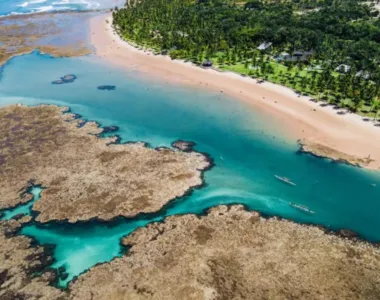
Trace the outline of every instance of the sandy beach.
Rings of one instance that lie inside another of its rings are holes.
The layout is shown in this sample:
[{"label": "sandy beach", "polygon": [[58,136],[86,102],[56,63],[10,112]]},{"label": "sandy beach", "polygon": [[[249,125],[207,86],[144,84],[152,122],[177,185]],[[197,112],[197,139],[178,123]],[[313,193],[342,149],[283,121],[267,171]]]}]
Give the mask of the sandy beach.
[{"label": "sandy beach", "polygon": [[[299,97],[291,89],[267,82],[259,84],[256,80],[229,72],[219,72],[215,70],[200,68],[191,64],[180,61],[172,61],[169,57],[156,55],[136,49],[120,38],[114,31],[112,27],[112,18],[110,14],[104,14],[90,19],[91,42],[96,50],[96,54],[111,63],[127,69],[136,69],[141,72],[158,79],[192,86],[211,89],[218,92],[223,93],[248,104],[255,110],[263,113],[271,118],[270,122],[274,122],[290,133],[291,137],[297,140],[303,140],[318,145],[319,149],[324,146],[323,156],[330,156],[337,160],[341,152],[343,159],[370,169],[380,169],[380,128],[374,126],[372,122],[364,122],[360,116],[355,114],[338,115],[336,110],[330,107],[322,107],[317,103],[310,102],[308,97]],[[329,155],[330,150],[333,154]]]}]

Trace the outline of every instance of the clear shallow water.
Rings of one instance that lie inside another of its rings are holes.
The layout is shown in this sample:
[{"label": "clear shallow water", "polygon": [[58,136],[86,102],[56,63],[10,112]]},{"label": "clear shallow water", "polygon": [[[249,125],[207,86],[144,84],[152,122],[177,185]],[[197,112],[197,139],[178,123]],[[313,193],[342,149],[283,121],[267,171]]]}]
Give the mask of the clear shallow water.
[{"label": "clear shallow water", "polygon": [[75,11],[87,10],[102,9],[111,8],[115,6],[122,6],[125,1],[117,0],[112,1],[108,0],[0,0],[0,16],[10,15],[17,14],[34,13],[41,12],[64,11],[70,10]]},{"label": "clear shallow water", "polygon": [[[207,186],[182,199],[175,200],[164,210],[154,215],[127,220],[123,219],[108,224],[97,222],[78,224],[31,224],[24,227],[22,233],[34,237],[41,243],[56,244],[54,267],[65,266],[69,276],[67,280],[59,283],[64,286],[67,282],[97,263],[107,261],[121,254],[120,238],[151,221],[160,220],[169,215],[191,213],[202,213],[205,209],[219,204],[240,203],[269,215],[277,215],[300,222],[322,224],[333,229],[346,228],[359,232],[364,238],[374,241],[380,241],[380,219],[378,213],[380,206],[380,174],[296,153],[297,143],[285,139],[273,120],[233,100],[216,93],[173,86],[167,84],[148,80],[135,72],[124,72],[97,62],[91,57],[57,59],[35,53],[31,55],[16,58],[10,61],[3,70],[0,82],[0,106],[18,102],[32,105],[48,103],[70,106],[75,113],[81,114],[84,118],[99,121],[103,126],[116,125],[122,128],[118,133],[124,141],[147,141],[153,146],[168,146],[179,137],[197,142],[197,150],[209,153],[215,160],[216,166],[205,174]],[[62,85],[51,85],[51,81],[71,72],[79,77],[74,83]],[[317,214],[309,215],[289,206],[289,201],[309,206]],[[292,187],[274,179],[275,174],[290,177],[298,186]],[[95,88],[99,85],[116,85],[116,91],[100,91]]]},{"label": "clear shallow water", "polygon": [[33,195],[33,199],[27,203],[23,204],[22,204],[11,209],[5,210],[2,216],[1,215],[1,220],[9,220],[13,218],[18,215],[22,214],[26,215],[30,215],[30,212],[31,208],[35,202],[39,199],[42,189],[40,186],[36,186],[31,188],[28,192],[32,194]]}]

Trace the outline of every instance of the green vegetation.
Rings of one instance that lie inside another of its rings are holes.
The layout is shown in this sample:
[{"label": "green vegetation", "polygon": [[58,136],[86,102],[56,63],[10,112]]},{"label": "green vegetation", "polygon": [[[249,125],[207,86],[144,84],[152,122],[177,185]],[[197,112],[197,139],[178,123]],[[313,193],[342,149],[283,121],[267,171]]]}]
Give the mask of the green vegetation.
[{"label": "green vegetation", "polygon": [[[377,118],[377,113],[380,108],[380,26],[379,11],[374,8],[374,4],[357,0],[266,0],[237,1],[225,0],[127,0],[126,7],[113,12],[115,29],[126,39],[142,46],[154,49],[159,53],[168,54],[174,59],[184,59],[201,65],[207,59],[220,69],[234,71],[251,77],[263,79],[291,87],[300,93],[311,95],[317,100],[325,100],[334,105]],[[259,44],[264,49],[258,50]]]}]

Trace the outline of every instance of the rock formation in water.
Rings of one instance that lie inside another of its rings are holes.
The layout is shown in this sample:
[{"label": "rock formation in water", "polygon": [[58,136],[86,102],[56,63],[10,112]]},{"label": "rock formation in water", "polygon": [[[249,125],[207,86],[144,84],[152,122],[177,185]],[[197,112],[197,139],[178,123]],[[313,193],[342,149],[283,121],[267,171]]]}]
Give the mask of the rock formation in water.
[{"label": "rock formation in water", "polygon": [[366,157],[359,157],[341,152],[329,147],[319,143],[316,143],[306,139],[298,141],[300,148],[300,153],[308,153],[317,157],[324,158],[328,158],[334,161],[340,162],[351,165],[361,167],[368,167],[373,161],[370,156]]},{"label": "rock formation in water", "polygon": [[45,268],[53,261],[48,247],[32,247],[30,238],[19,236],[15,236],[15,232],[19,229],[20,224],[16,221],[0,221],[0,300],[31,299],[62,300],[67,299],[66,293],[50,285],[55,279],[55,272]]},{"label": "rock formation in water", "polygon": [[172,147],[173,147],[177,149],[185,152],[189,152],[193,151],[193,147],[194,148],[196,144],[194,142],[181,140],[178,140],[172,143]]},{"label": "rock formation in water", "polygon": [[73,222],[95,218],[107,220],[120,216],[132,217],[140,213],[156,212],[171,200],[182,196],[193,187],[202,185],[202,172],[211,165],[207,156],[194,152],[186,152],[168,149],[151,149],[142,143],[114,144],[116,137],[101,138],[97,137],[103,130],[94,122],[83,123],[72,114],[62,114],[63,109],[56,106],[46,106],[31,107],[14,105],[0,109],[0,208],[11,207],[31,199],[27,194],[23,193],[32,182],[46,187],[41,194],[41,199],[34,204],[33,210],[40,212],[36,220],[43,222],[54,220],[67,220]]},{"label": "rock formation in water", "polygon": [[77,78],[77,76],[73,74],[67,74],[69,75],[65,75],[60,78],[60,79],[52,81],[52,84],[57,84],[55,85],[70,83],[74,82]]},{"label": "rock formation in water", "polygon": [[98,86],[97,89],[100,90],[115,90],[116,88],[116,86],[112,85],[100,85],[102,86]]},{"label": "rock formation in water", "polygon": [[199,217],[192,215],[168,217],[163,223],[155,223],[139,229],[123,240],[123,244],[132,246],[128,254],[109,263],[98,265],[80,277],[70,285],[71,299],[94,299],[99,300],[122,299],[126,300],[139,299],[155,299],[159,300],[198,299],[303,299],[378,299],[380,294],[380,250],[368,244],[354,241],[326,233],[317,227],[301,225],[291,222],[274,218],[264,219],[258,213],[245,211],[242,206],[220,206],[210,210],[207,216]]}]

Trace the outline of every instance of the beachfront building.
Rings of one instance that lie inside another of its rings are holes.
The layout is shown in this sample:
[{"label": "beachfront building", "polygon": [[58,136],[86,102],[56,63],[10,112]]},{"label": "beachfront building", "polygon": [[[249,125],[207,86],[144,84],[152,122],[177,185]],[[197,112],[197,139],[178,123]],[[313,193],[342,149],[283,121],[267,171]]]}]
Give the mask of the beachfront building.
[{"label": "beachfront building", "polygon": [[361,70],[354,75],[357,77],[359,77],[363,79],[368,80],[371,76],[369,72],[367,71]]},{"label": "beachfront building", "polygon": [[285,61],[292,62],[303,61],[307,61],[309,58],[313,53],[312,51],[304,51],[296,50],[298,51],[294,51],[292,55],[286,52],[284,52],[274,58],[278,61]]},{"label": "beachfront building", "polygon": [[294,51],[293,54],[293,56],[297,58],[297,57],[301,58],[304,54],[304,52],[302,51],[296,50],[298,51]]},{"label": "beachfront building", "polygon": [[313,50],[308,51],[296,50],[298,51],[294,51],[292,56],[291,61],[303,61],[303,62],[308,60],[310,56],[314,55],[313,54]]},{"label": "beachfront building", "polygon": [[351,66],[344,64],[342,64],[338,66],[335,70],[336,71],[342,73],[346,73],[350,72],[351,68]]},{"label": "beachfront building", "polygon": [[286,61],[290,59],[291,59],[291,55],[290,54],[286,52],[283,52],[278,55],[275,55],[273,58],[278,61],[280,62],[281,61]]},{"label": "beachfront building", "polygon": [[265,51],[269,50],[268,51],[272,49],[272,43],[270,42],[264,42],[258,46],[257,49],[261,51]]}]

